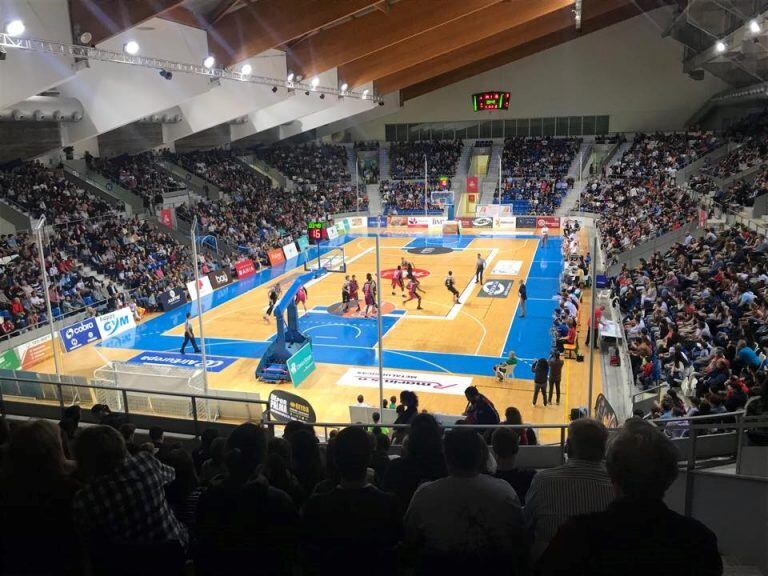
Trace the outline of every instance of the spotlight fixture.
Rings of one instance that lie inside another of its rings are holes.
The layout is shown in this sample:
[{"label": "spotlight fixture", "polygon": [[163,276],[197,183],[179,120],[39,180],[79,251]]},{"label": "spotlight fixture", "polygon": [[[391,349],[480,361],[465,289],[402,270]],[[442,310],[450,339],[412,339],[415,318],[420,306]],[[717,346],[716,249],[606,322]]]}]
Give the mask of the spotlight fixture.
[{"label": "spotlight fixture", "polygon": [[316,76],[312,78],[310,83],[313,89],[315,89],[318,87],[319,83],[320,82],[319,77]]},{"label": "spotlight fixture", "polygon": [[171,72],[164,69],[160,70],[159,75],[163,78],[167,80],[171,80],[173,76],[172,72]]},{"label": "spotlight fixture", "polygon": [[384,102],[385,101],[381,100],[378,102],[379,106],[384,106]]},{"label": "spotlight fixture", "polygon": [[348,85],[345,81],[340,87],[340,91],[343,93],[345,93],[346,92],[348,88]]},{"label": "spotlight fixture", "polygon": [[323,93],[321,93],[319,97],[320,97],[321,100],[325,99],[325,94]]},{"label": "spotlight fixture", "polygon": [[246,63],[241,68],[241,73],[243,76],[247,76],[251,74],[252,72],[252,67],[250,64]]},{"label": "spotlight fixture", "polygon": [[721,53],[725,52],[727,48],[726,44],[722,41],[718,41],[715,45],[715,50],[717,53]]},{"label": "spotlight fixture", "polygon": [[215,59],[214,57],[209,55],[203,61],[203,66],[207,69],[212,69],[215,63]]},{"label": "spotlight fixture", "polygon": [[0,46],[0,61],[5,61],[7,56],[7,54],[6,49],[2,46]]},{"label": "spotlight fixture", "polygon": [[363,100],[367,99],[369,92],[369,91],[370,90],[367,89],[363,90],[362,97]]},{"label": "spotlight fixture", "polygon": [[136,41],[130,40],[132,41],[127,42],[123,47],[124,52],[130,55],[136,55],[139,51],[139,45]]},{"label": "spotlight fixture", "polygon": [[278,87],[277,86],[273,86],[272,88],[272,92],[275,93],[278,91]]},{"label": "spotlight fixture", "polygon": [[760,33],[761,29],[760,25],[756,19],[754,19],[750,21],[749,26],[750,31],[754,34],[756,34]]},{"label": "spotlight fixture", "polygon": [[287,77],[287,82],[292,83],[294,80],[294,73],[292,72],[290,72]]},{"label": "spotlight fixture", "polygon": [[299,74],[295,77],[296,82],[301,82],[303,79],[304,78],[303,75]]},{"label": "spotlight fixture", "polygon": [[17,37],[22,35],[25,30],[25,26],[22,20],[18,19],[14,19],[6,24],[5,29],[6,34],[12,37]]},{"label": "spotlight fixture", "polygon": [[306,96],[309,96],[310,92],[309,90],[306,90],[305,93]]},{"label": "spotlight fixture", "polygon": [[92,40],[92,34],[89,32],[84,32],[79,36],[79,40],[82,45],[90,45]]}]

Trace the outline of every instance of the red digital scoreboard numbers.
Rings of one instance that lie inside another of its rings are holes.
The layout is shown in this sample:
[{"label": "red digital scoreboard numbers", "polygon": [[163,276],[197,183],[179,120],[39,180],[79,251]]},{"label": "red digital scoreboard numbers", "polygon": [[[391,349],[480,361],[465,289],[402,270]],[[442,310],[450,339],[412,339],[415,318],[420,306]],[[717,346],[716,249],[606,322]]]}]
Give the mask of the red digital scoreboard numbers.
[{"label": "red digital scoreboard numbers", "polygon": [[472,98],[473,106],[474,111],[497,110],[508,110],[510,97],[510,92],[493,91],[492,91],[473,94]]},{"label": "red digital scoreboard numbers", "polygon": [[328,239],[326,227],[328,225],[324,222],[308,222],[307,229],[307,235],[311,243],[316,244],[320,242]]}]

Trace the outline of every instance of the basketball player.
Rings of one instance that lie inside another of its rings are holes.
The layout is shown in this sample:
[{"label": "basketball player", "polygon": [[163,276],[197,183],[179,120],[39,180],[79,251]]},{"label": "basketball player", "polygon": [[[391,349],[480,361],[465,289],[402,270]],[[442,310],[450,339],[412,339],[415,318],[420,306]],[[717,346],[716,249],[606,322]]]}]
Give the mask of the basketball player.
[{"label": "basketball player", "polygon": [[295,297],[295,303],[297,307],[300,302],[304,310],[305,314],[307,313],[306,301],[308,296],[308,292],[304,286],[301,286],[297,291]]},{"label": "basketball player", "polygon": [[265,322],[269,322],[269,317],[272,313],[280,295],[282,290],[280,284],[276,283],[270,290],[268,294],[268,301],[269,305],[267,310],[263,318]]},{"label": "basketball player", "polygon": [[454,303],[460,303],[459,297],[459,293],[455,287],[455,279],[452,275],[452,271],[448,270],[448,275],[445,280],[445,285],[449,292],[453,293]]},{"label": "basketball player", "polygon": [[542,226],[540,230],[541,234],[541,241],[542,247],[546,247],[547,245],[549,231],[547,226],[546,225]]},{"label": "basketball player", "polygon": [[422,308],[421,304],[422,298],[417,292],[418,286],[418,281],[415,279],[410,279],[407,285],[408,291],[408,298],[402,303],[404,304],[412,300],[417,299],[418,303],[417,310],[421,310]]},{"label": "basketball player", "polygon": [[350,302],[354,301],[357,305],[357,311],[360,312],[361,310],[358,293],[359,289],[359,285],[355,275],[352,276],[349,286],[349,300]]},{"label": "basketball player", "polygon": [[342,288],[342,303],[343,305],[342,312],[347,312],[349,307],[350,295],[350,276],[346,274]]},{"label": "basketball player", "polygon": [[396,270],[393,272],[392,283],[392,296],[396,295],[395,289],[399,286],[403,298],[405,298],[405,290],[403,278],[403,274],[402,267],[398,266]]},{"label": "basketball player", "polygon": [[370,307],[373,307],[374,311],[377,309],[376,300],[376,284],[370,273],[366,273],[366,281],[363,286],[363,293],[365,300],[366,307],[365,310],[365,318],[370,318],[369,313]]}]

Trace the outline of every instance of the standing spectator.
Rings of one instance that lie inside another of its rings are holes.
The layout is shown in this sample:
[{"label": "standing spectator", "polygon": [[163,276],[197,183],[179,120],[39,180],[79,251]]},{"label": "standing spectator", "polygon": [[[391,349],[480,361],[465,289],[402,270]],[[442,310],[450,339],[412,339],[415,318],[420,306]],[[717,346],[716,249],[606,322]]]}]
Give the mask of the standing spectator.
[{"label": "standing spectator", "polygon": [[533,364],[532,368],[534,372],[534,393],[532,401],[533,406],[536,406],[539,393],[541,392],[544,406],[547,406],[547,382],[549,370],[549,364],[547,358],[540,358]]},{"label": "standing spectator", "polygon": [[519,448],[519,438],[516,430],[505,428],[501,428],[494,431],[492,437],[492,445],[497,465],[495,476],[508,482],[514,489],[522,505],[525,505],[526,496],[536,471],[532,469],[518,468],[515,463]]},{"label": "standing spectator", "polygon": [[664,495],[678,474],[678,451],[660,429],[640,419],[632,419],[612,438],[607,457],[607,469],[616,492],[616,499],[606,510],[572,518],[562,525],[539,562],[537,573],[544,576],[555,575],[581,576],[644,575],[651,573],[720,576],[723,570],[716,537],[708,528],[695,519],[682,516],[668,509],[663,500]]},{"label": "standing spectator", "polygon": [[569,518],[575,515],[604,510],[614,497],[613,486],[603,463],[608,432],[601,423],[590,419],[578,419],[569,424],[566,448],[568,462],[561,466],[540,471],[533,480],[526,499],[525,515],[526,523],[534,536],[532,555],[534,559],[539,557],[562,524]]},{"label": "standing spectator", "polygon": [[498,424],[500,420],[498,413],[492,402],[486,397],[478,391],[477,387],[473,386],[469,386],[465,391],[465,396],[468,402],[467,406],[464,413],[466,417],[465,421],[467,424],[490,425]]},{"label": "standing spectator", "polygon": [[[388,575],[397,572],[397,564],[394,550],[400,537],[400,516],[396,497],[373,486],[367,480],[367,470],[371,455],[371,438],[362,428],[346,428],[336,436],[334,450],[335,466],[340,479],[339,484],[329,492],[316,494],[309,499],[304,508],[305,573],[322,575],[347,574],[352,575],[360,573],[361,567],[365,566],[366,575]],[[345,561],[340,565],[338,561],[342,556]]]},{"label": "standing spectator", "polygon": [[521,280],[518,292],[519,296],[520,308],[520,317],[524,318],[526,314],[527,290],[524,280]]},{"label": "standing spectator", "polygon": [[149,437],[155,449],[155,454],[158,460],[164,462],[170,451],[170,445],[165,442],[164,431],[160,426],[152,426],[149,430]]},{"label": "standing spectator", "polygon": [[560,387],[562,370],[564,363],[558,352],[554,352],[551,357],[548,363],[549,365],[549,392],[548,401],[551,405],[552,401],[553,391],[556,392],[556,404],[560,405]]},{"label": "standing spectator", "polygon": [[420,486],[414,495],[405,517],[406,544],[416,551],[416,574],[465,574],[474,573],[517,574],[527,558],[528,546],[519,500],[515,492],[507,482],[480,473],[485,463],[485,452],[483,439],[474,430],[458,428],[447,432],[444,443],[449,476]]}]

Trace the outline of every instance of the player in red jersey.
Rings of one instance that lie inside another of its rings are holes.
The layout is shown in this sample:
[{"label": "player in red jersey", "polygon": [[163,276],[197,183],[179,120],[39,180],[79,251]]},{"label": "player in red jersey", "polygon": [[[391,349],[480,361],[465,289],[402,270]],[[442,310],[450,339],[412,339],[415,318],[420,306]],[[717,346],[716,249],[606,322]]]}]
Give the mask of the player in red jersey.
[{"label": "player in red jersey", "polygon": [[408,298],[403,302],[404,304],[412,300],[416,299],[418,302],[417,309],[420,310],[422,309],[421,303],[422,299],[420,295],[417,293],[418,287],[418,280],[414,278],[409,280],[407,287],[408,289]]},{"label": "player in red jersey", "polygon": [[305,313],[307,313],[306,301],[308,296],[308,292],[304,286],[301,286],[297,291],[295,297],[295,303],[298,307],[299,302],[303,308]]},{"label": "player in red jersey", "polygon": [[398,266],[396,270],[393,272],[392,281],[392,296],[396,295],[396,288],[399,287],[404,299],[405,297],[404,293],[405,291],[403,276],[403,271],[401,266]]},{"label": "player in red jersey", "polygon": [[357,305],[357,311],[360,312],[361,310],[358,293],[359,289],[359,285],[355,275],[352,275],[349,286],[349,300],[350,302],[354,301]]},{"label": "player in red jersey", "polygon": [[376,300],[376,284],[370,273],[366,273],[366,281],[363,286],[363,293],[365,300],[365,317],[369,319],[369,311],[372,306],[374,311],[377,309]]}]

